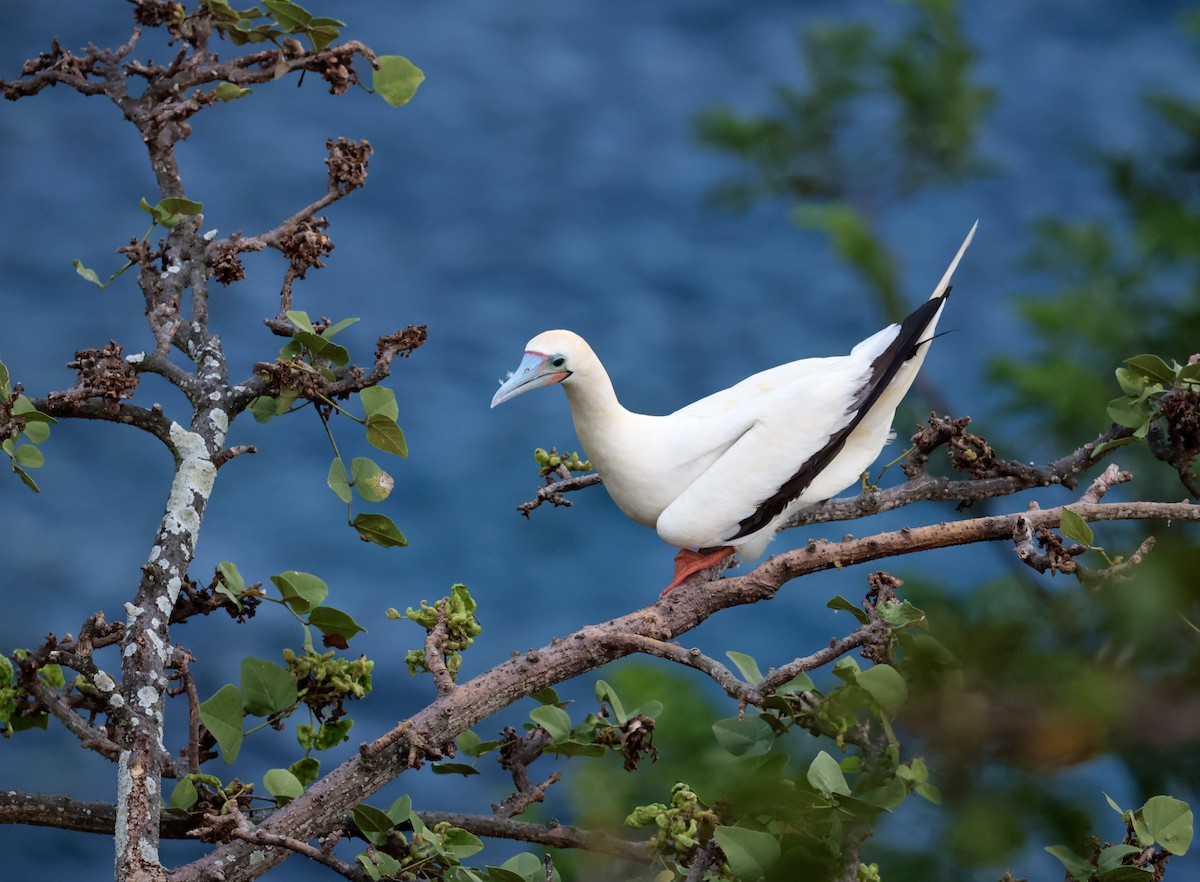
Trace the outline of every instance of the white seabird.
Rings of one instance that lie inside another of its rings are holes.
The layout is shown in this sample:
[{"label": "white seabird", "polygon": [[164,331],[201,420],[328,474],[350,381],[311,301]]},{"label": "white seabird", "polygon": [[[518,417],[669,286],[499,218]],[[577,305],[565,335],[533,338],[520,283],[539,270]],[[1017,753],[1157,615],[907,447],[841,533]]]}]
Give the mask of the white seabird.
[{"label": "white seabird", "polygon": [[621,406],[605,368],[587,343],[571,330],[549,330],[528,341],[522,362],[494,394],[492,407],[534,388],[560,382],[567,395],[579,441],[618,508],[633,520],[656,529],[662,540],[681,549],[670,590],[697,571],[710,568],[735,551],[744,563],[760,558],[781,524],[798,509],[830,498],[859,480],[889,440],[895,411],[920,370],[951,288],[951,278],[975,233],[975,223],[930,298],[899,324],[892,324],[856,345],[848,355],[797,360],[759,373],[663,417],[634,413]]}]

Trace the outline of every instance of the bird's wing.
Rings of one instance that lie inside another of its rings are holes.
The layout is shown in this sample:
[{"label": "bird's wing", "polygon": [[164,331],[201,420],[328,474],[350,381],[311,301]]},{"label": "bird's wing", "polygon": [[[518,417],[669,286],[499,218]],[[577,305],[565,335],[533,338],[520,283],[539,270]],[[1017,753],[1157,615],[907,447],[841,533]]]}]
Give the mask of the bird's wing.
[{"label": "bird's wing", "polygon": [[897,376],[928,339],[924,336],[941,312],[948,290],[929,300],[898,325],[889,326],[856,346],[849,356],[809,360],[797,379],[726,410],[712,409],[703,418],[713,420],[734,420],[746,426],[735,443],[690,484],[661,515],[656,525],[661,536],[674,545],[687,538],[700,547],[733,542],[758,532],[821,479],[813,502],[843,491],[876,458],[886,436],[886,427],[846,448],[855,429],[896,382],[900,394],[889,394],[887,421],[915,373],[915,367]]},{"label": "bird's wing", "polygon": [[742,523],[753,517],[800,473],[813,468],[834,439],[845,438],[865,400],[863,394],[870,381],[872,362],[897,334],[898,326],[892,326],[860,344],[851,355],[824,359],[811,359],[794,381],[731,405],[732,396],[712,410],[686,408],[667,418],[679,435],[701,434],[704,423],[722,424],[732,443],[674,499],[658,518],[657,530],[665,541],[683,547],[720,545],[738,536]]}]

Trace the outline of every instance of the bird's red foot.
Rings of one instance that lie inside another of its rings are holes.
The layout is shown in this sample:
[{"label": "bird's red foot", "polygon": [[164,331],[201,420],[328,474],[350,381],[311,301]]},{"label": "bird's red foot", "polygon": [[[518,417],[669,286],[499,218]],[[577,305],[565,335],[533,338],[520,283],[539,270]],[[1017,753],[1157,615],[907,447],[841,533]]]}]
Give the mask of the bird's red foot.
[{"label": "bird's red foot", "polygon": [[734,553],[734,548],[725,546],[720,548],[695,551],[688,549],[682,549],[675,558],[675,568],[673,581],[663,591],[660,598],[681,584],[692,575],[706,569],[710,569]]}]

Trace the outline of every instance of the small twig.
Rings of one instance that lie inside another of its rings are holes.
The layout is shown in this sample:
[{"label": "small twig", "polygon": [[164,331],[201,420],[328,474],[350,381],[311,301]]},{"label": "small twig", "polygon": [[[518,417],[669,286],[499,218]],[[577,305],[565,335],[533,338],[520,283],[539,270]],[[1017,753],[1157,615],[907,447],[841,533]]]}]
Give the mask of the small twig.
[{"label": "small twig", "polygon": [[446,602],[442,601],[437,603],[437,623],[428,633],[424,643],[425,665],[432,675],[439,696],[444,696],[455,689],[454,679],[446,664],[444,655],[446,643],[450,637],[445,608]]},{"label": "small twig", "polygon": [[186,768],[189,773],[198,773],[200,769],[200,733],[201,723],[199,694],[189,668],[191,656],[186,650],[180,650],[178,654],[179,658],[176,664],[177,672],[187,698],[188,706],[189,734],[186,752]]},{"label": "small twig", "polygon": [[843,638],[832,640],[828,646],[807,656],[799,658],[777,669],[771,669],[754,688],[764,699],[781,686],[802,673],[817,669],[858,647],[877,642],[889,632],[889,625],[876,619]]},{"label": "small twig", "polygon": [[1096,477],[1087,490],[1081,497],[1080,501],[1086,503],[1098,503],[1112,486],[1132,480],[1133,476],[1130,472],[1121,470],[1116,464],[1112,462],[1102,474]]},{"label": "small twig", "polygon": [[528,518],[531,512],[543,503],[548,501],[557,506],[569,507],[573,504],[564,497],[565,493],[577,491],[602,482],[600,475],[595,473],[590,473],[584,475],[561,478],[556,481],[551,481],[539,488],[534,499],[516,506],[516,510]]},{"label": "small twig", "polygon": [[697,648],[688,649],[675,643],[669,643],[638,634],[617,632],[603,635],[602,639],[605,644],[613,648],[642,653],[665,659],[701,671],[715,681],[730,697],[749,704],[761,705],[767,694],[759,691],[755,686],[748,685],[739,679],[722,663],[705,655]]},{"label": "small twig", "polygon": [[719,853],[719,846],[715,838],[710,838],[693,856],[685,882],[701,882],[707,870],[716,863]]},{"label": "small twig", "polygon": [[38,678],[34,678],[28,688],[42,705],[69,731],[77,738],[81,746],[94,751],[111,761],[116,761],[121,751],[120,747],[103,733],[86,723],[82,718],[59,693],[49,687]]},{"label": "small twig", "polygon": [[252,828],[242,812],[235,806],[229,806],[227,814],[220,817],[209,815],[210,825],[198,828],[190,834],[196,837],[214,838],[223,834],[228,839],[237,839],[254,844],[285,849],[308,858],[355,882],[362,882],[367,876],[359,869],[341,860],[329,851],[315,847],[309,843],[285,835],[266,832],[260,828]]},{"label": "small twig", "polygon": [[246,454],[253,454],[257,453],[257,448],[253,445],[237,445],[222,450],[213,457],[213,463],[218,469],[231,460],[239,456]]},{"label": "small twig", "polygon": [[544,801],[546,790],[552,785],[560,780],[563,775],[559,772],[555,772],[542,782],[525,790],[516,792],[497,805],[493,807],[494,813],[497,817],[507,819],[521,813],[533,803]]},{"label": "small twig", "polygon": [[1079,579],[1085,583],[1097,585],[1111,581],[1118,581],[1131,578],[1133,570],[1141,564],[1146,556],[1155,546],[1155,537],[1149,536],[1144,540],[1136,551],[1126,559],[1105,569],[1097,570],[1079,565],[1076,573]]}]

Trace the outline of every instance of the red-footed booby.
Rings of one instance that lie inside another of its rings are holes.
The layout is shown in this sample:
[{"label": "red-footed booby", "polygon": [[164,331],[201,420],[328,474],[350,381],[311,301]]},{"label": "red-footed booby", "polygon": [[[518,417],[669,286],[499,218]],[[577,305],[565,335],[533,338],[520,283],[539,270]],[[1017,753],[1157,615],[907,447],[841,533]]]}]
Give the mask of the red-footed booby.
[{"label": "red-footed booby", "polygon": [[528,341],[522,362],[494,394],[492,408],[528,390],[560,382],[568,398],[578,438],[616,505],[633,520],[656,529],[663,541],[680,548],[674,580],[663,593],[735,552],[743,563],[760,558],[779,527],[798,509],[830,498],[859,480],[888,442],[896,409],[918,373],[951,289],[951,278],[976,231],[975,223],[930,298],[900,323],[887,327],[856,345],[848,355],[797,360],[756,374],[663,417],[629,412],[619,403],[605,368],[586,342],[570,330],[549,330]]}]

